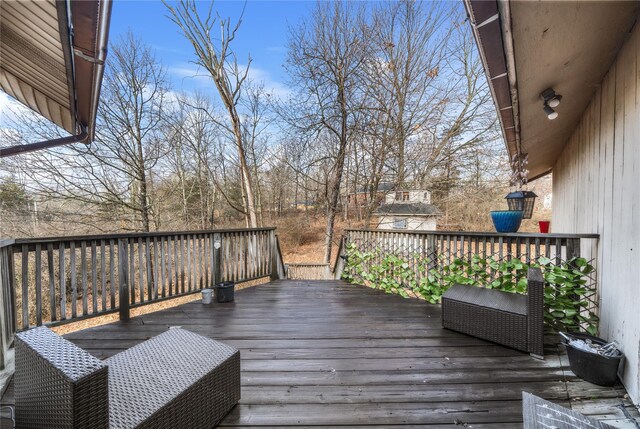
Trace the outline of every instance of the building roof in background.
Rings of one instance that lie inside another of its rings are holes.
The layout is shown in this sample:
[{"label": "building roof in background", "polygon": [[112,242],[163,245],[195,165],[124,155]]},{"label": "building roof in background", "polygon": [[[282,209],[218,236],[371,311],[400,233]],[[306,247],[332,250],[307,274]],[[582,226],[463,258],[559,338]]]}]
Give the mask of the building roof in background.
[{"label": "building roof in background", "polygon": [[[388,192],[393,190],[395,185],[393,183],[389,182],[383,182],[378,184],[377,192]],[[371,186],[365,186],[358,188],[356,193],[368,193],[370,192]]]},{"label": "building roof in background", "polygon": [[7,0],[0,2],[0,89],[51,121],[74,136],[86,134],[85,143],[93,138],[97,108],[106,52],[111,0],[47,0],[43,1],[29,0],[22,1]]},{"label": "building roof in background", "polygon": [[[470,19],[496,106],[510,158],[520,152],[529,154],[529,180],[535,179],[550,172],[597,87],[609,69],[638,16],[639,4],[634,1],[556,2],[534,2],[499,0],[464,0]],[[560,116],[551,122],[544,113],[540,93],[550,87],[564,98],[556,109]]]},{"label": "building roof in background", "polygon": [[388,204],[382,205],[375,211],[374,215],[395,215],[418,216],[437,216],[441,214],[440,210],[435,205],[423,203],[399,203],[395,204]]}]

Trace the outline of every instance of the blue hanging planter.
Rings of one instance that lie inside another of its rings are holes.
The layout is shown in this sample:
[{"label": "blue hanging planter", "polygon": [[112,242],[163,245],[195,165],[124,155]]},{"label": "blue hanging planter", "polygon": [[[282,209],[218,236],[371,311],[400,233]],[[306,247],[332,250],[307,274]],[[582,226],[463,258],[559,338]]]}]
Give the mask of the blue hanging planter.
[{"label": "blue hanging planter", "polygon": [[519,210],[506,210],[504,211],[491,211],[491,215],[496,231],[500,233],[513,233],[517,232],[521,224],[523,217],[523,211]]}]

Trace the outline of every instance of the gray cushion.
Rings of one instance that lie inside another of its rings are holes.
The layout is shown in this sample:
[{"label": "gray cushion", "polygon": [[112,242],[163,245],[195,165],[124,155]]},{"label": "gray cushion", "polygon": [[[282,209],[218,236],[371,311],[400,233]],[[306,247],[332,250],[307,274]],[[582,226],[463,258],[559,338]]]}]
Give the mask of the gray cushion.
[{"label": "gray cushion", "polygon": [[456,284],[449,289],[443,296],[443,299],[447,299],[467,303],[501,311],[523,315],[527,316],[527,296],[525,295],[494,290],[484,288],[475,286],[468,286]]},{"label": "gray cushion", "polygon": [[527,392],[523,392],[523,407],[524,429],[531,429],[614,429],[613,426],[585,417],[581,414],[547,401]]}]

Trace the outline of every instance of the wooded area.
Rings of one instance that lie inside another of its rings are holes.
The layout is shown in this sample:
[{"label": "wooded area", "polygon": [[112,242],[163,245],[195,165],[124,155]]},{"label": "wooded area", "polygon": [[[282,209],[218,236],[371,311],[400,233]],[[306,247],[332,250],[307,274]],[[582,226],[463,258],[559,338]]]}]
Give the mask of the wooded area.
[{"label": "wooded area", "polygon": [[[193,62],[212,79],[206,92],[178,93],[150,45],[132,33],[112,41],[102,91],[95,142],[91,146],[75,145],[0,161],[0,236],[19,236],[287,225],[285,246],[307,230],[316,231],[324,245],[324,261],[328,261],[338,237],[333,233],[337,225],[370,226],[381,183],[400,188],[430,189],[443,215],[438,221],[441,228],[465,230],[489,227],[488,210],[501,207],[507,184],[508,166],[489,89],[462,4],[403,2],[375,3],[318,2],[308,17],[290,27],[286,62],[289,96],[280,98],[261,82],[249,79],[251,59],[238,59],[233,40],[242,30],[242,17],[220,17],[213,2],[209,5],[184,0],[166,7],[171,26],[193,45]],[[55,137],[64,133],[30,114],[17,112],[11,126],[1,129],[3,144],[18,144]],[[366,205],[349,209],[348,195],[361,190],[369,194]]]}]

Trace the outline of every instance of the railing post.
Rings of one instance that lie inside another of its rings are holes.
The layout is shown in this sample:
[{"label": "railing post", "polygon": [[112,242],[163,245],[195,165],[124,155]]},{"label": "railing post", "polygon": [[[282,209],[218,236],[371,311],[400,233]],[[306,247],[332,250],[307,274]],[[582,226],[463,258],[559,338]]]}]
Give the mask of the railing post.
[{"label": "railing post", "polygon": [[349,233],[344,233],[341,238],[340,244],[336,258],[333,271],[333,279],[337,280],[341,279],[344,268],[346,255],[347,235]]},{"label": "railing post", "polygon": [[119,290],[119,317],[121,321],[127,321],[130,319],[129,282],[129,270],[128,239],[119,239],[118,242]]},{"label": "railing post", "polygon": [[222,263],[221,258],[222,236],[220,233],[214,233],[213,238],[213,251],[212,258],[213,256],[212,267],[213,270],[212,275],[213,279],[212,280],[213,285],[222,281]]},{"label": "railing post", "polygon": [[581,257],[580,238],[567,238],[566,243],[566,261],[570,261],[574,258]]},{"label": "railing post", "polygon": [[269,234],[271,257],[271,264],[270,262],[271,270],[270,277],[271,281],[277,280],[279,279],[278,266],[278,252],[276,235],[274,230],[270,230]]},{"label": "railing post", "polygon": [[9,261],[10,247],[0,248],[0,316],[0,323],[2,331],[0,333],[0,370],[5,369],[5,354],[9,347],[9,333],[12,331],[8,329],[10,324],[9,318],[11,317],[12,312],[7,311],[10,303],[9,296],[9,292],[11,288],[11,284],[12,280],[9,276]]}]

